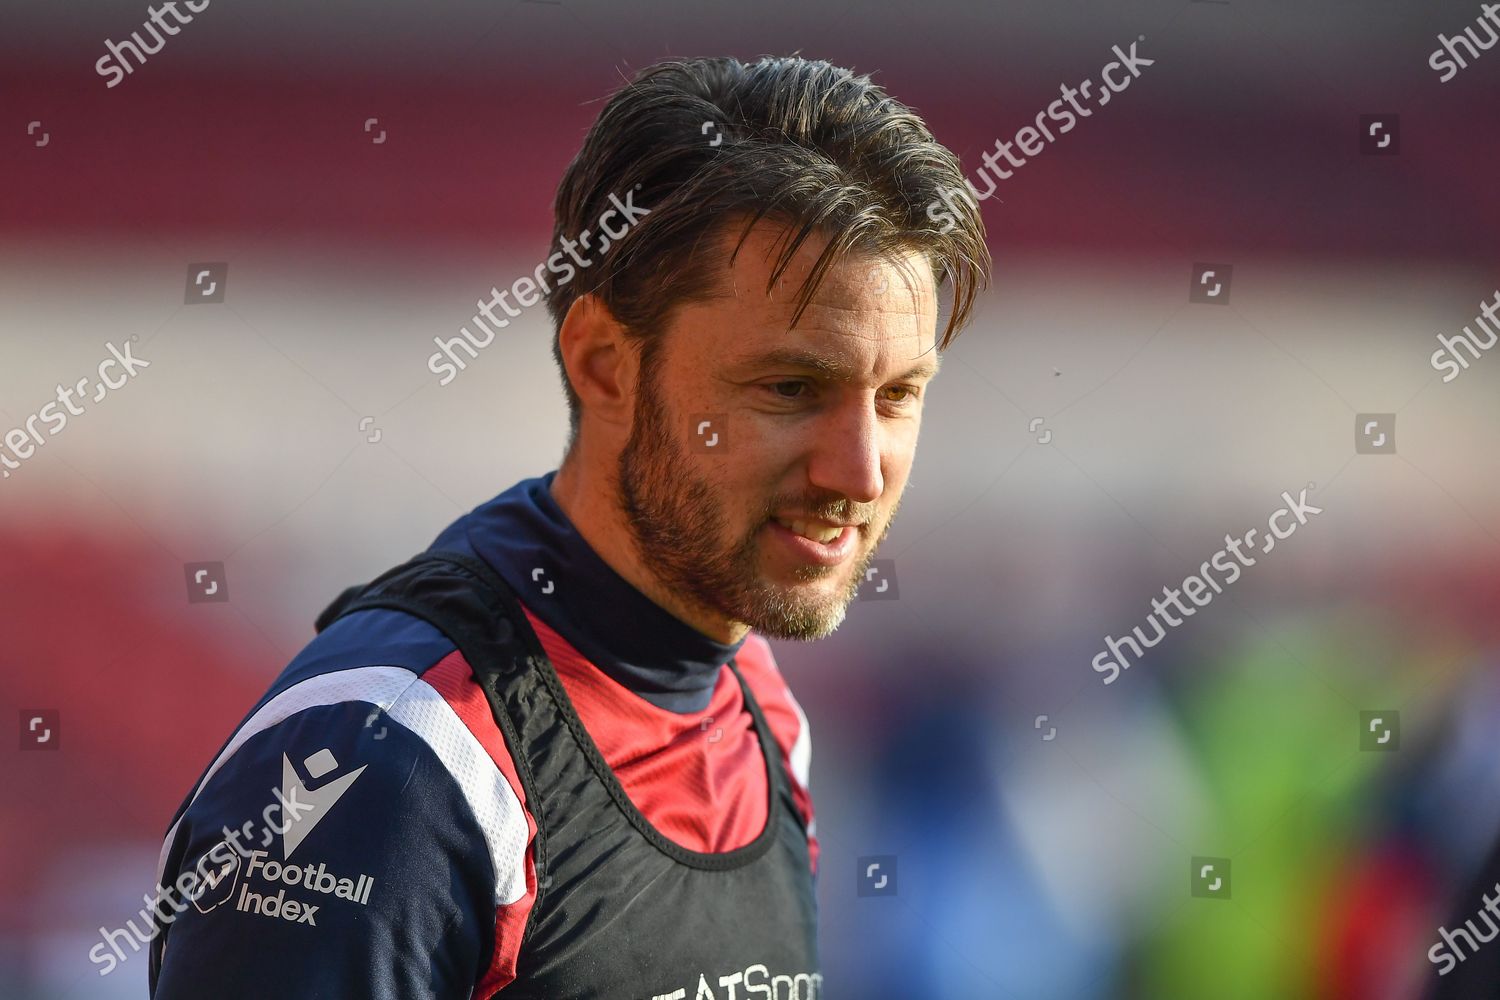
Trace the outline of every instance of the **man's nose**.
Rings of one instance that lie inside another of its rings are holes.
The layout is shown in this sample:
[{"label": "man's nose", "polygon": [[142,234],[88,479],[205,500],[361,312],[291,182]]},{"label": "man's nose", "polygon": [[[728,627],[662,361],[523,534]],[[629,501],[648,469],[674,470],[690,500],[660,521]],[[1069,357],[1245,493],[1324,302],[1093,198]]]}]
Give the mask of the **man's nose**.
[{"label": "man's nose", "polygon": [[829,412],[815,431],[818,436],[813,446],[809,469],[809,477],[814,487],[841,495],[856,503],[873,503],[883,494],[882,453],[883,431],[872,400],[863,398]]}]

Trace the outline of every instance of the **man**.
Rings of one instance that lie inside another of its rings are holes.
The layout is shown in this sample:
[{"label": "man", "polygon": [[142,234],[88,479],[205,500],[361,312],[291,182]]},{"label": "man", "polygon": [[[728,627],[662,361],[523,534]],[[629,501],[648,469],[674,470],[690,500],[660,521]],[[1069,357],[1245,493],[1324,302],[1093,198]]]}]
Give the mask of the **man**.
[{"label": "man", "polygon": [[[571,411],[571,440],[559,470],[517,484],[444,530],[427,553],[344,595],[318,618],[319,631],[219,752],[177,815],[163,847],[151,983],[157,1000],[197,997],[813,998],[822,995],[816,940],[816,839],[808,790],[809,726],[778,671],[765,638],[816,639],[836,629],[895,513],[914,458],[924,394],[990,266],[982,227],[957,164],[917,117],[868,81],[825,63],[796,59],[674,61],[649,68],[607,103],[558,189],[552,260],[577,252],[576,280],[539,280],[557,329],[553,346]],[[636,206],[608,225],[608,247],[583,235],[612,206]],[[951,284],[952,308],[940,343],[938,291]],[[947,204],[958,213],[940,231],[928,207]]]}]

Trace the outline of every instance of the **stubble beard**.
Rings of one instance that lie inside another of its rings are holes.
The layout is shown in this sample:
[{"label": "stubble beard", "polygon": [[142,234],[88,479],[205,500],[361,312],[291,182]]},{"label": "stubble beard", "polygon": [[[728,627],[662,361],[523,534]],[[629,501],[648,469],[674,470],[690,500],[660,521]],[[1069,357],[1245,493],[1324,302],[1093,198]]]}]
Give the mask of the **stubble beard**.
[{"label": "stubble beard", "polygon": [[[808,641],[826,637],[840,626],[879,544],[884,541],[900,503],[890,513],[875,543],[854,561],[854,569],[842,591],[830,594],[769,582],[760,571],[763,531],[776,510],[818,511],[820,505],[775,504],[769,501],[744,537],[726,546],[720,543],[727,521],[719,493],[710,482],[692,473],[693,465],[668,427],[667,415],[648,366],[643,366],[631,435],[618,458],[618,491],[639,561],[666,593],[737,622],[771,638]],[[799,583],[849,571],[847,563],[832,567],[802,565],[792,572]],[[835,513],[829,520],[849,519]]]}]

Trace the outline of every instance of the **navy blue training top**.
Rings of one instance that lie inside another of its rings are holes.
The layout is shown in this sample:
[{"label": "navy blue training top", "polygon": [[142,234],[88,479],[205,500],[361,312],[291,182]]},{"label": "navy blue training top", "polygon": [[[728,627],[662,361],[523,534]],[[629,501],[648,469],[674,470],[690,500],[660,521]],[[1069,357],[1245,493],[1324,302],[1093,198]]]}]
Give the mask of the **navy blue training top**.
[{"label": "navy blue training top", "polygon": [[[515,976],[520,943],[536,893],[533,843],[537,820],[519,794],[515,763],[455,642],[425,621],[392,608],[374,608],[346,613],[304,646],[225,742],[179,808],[163,842],[154,905],[125,929],[105,935],[89,954],[104,975],[149,940],[151,991],[156,1000],[185,1000],[201,996],[361,996],[383,1000],[489,995]],[[771,720],[810,843],[813,839],[807,721],[779,674],[764,639],[750,633],[739,644],[720,644],[672,616],[623,579],[589,546],[549,493],[554,473],[521,481],[444,529],[431,548],[475,556],[491,566],[535,615],[603,673],[668,713],[683,713],[688,745],[720,760],[734,740],[752,745],[744,764],[759,773],[764,764],[744,718],[694,719],[724,685],[725,663],[735,656]],[[638,726],[639,714],[623,704],[619,726]],[[636,762],[647,770],[661,770],[657,756]],[[659,755],[684,745],[679,741],[654,748]]]}]

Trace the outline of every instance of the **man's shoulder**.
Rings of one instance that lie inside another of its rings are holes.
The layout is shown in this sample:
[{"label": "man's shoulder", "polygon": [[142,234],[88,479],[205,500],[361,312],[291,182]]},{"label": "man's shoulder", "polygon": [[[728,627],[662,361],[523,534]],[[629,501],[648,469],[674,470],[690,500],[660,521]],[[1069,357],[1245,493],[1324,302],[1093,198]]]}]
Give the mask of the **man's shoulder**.
[{"label": "man's shoulder", "polygon": [[[205,793],[239,808],[242,794],[262,798],[281,780],[281,756],[285,753],[297,759],[324,748],[346,759],[355,748],[348,743],[357,743],[360,761],[383,760],[394,767],[408,762],[419,753],[420,742],[407,732],[385,740],[384,723],[395,705],[422,693],[420,680],[446,661],[458,660],[455,644],[426,621],[400,611],[378,608],[351,613],[333,622],[301,649],[233,728],[174,816],[173,832]],[[378,721],[381,741],[371,742]],[[172,846],[170,833],[163,853]]]},{"label": "man's shoulder", "polygon": [[488,722],[484,700],[462,655],[421,619],[382,609],[352,613],[325,629],[293,662],[215,756],[175,817],[163,843],[158,878],[163,886],[196,874],[213,882],[214,894],[177,907],[152,954],[163,996],[231,995],[228,984],[273,982],[276,995],[348,995],[357,982],[368,996],[466,996],[475,991],[476,971],[489,984],[502,984],[514,975],[515,947],[496,930],[524,924],[536,877],[529,850],[535,827],[525,808],[502,737]]},{"label": "man's shoulder", "polygon": [[[293,659],[212,760],[176,814],[163,844],[159,872],[168,878],[213,847],[222,832],[244,829],[270,852],[282,834],[281,859],[296,851],[367,873],[398,895],[410,891],[450,914],[493,920],[494,909],[528,897],[529,845],[534,829],[509,751],[463,654],[436,627],[408,613],[380,608],[352,612],[331,623]],[[312,814],[288,838],[278,814],[292,801],[312,802]]]},{"label": "man's shoulder", "polygon": [[292,687],[327,676],[368,668],[387,668],[404,670],[418,677],[456,650],[455,643],[429,622],[406,612],[387,608],[372,608],[351,613],[339,618],[305,645],[274,681],[263,699],[262,704]]},{"label": "man's shoulder", "polygon": [[[359,610],[340,616],[301,649],[242,720],[190,796],[189,802],[223,770],[225,778],[241,785],[255,761],[274,771],[279,757],[331,747],[341,755],[403,774],[402,785],[409,783],[413,764],[419,759],[437,769],[423,796],[463,802],[491,841],[525,829],[521,789],[511,752],[469,665],[456,643],[430,622],[409,612],[382,607]],[[410,790],[403,786],[401,797],[410,798]]]}]

